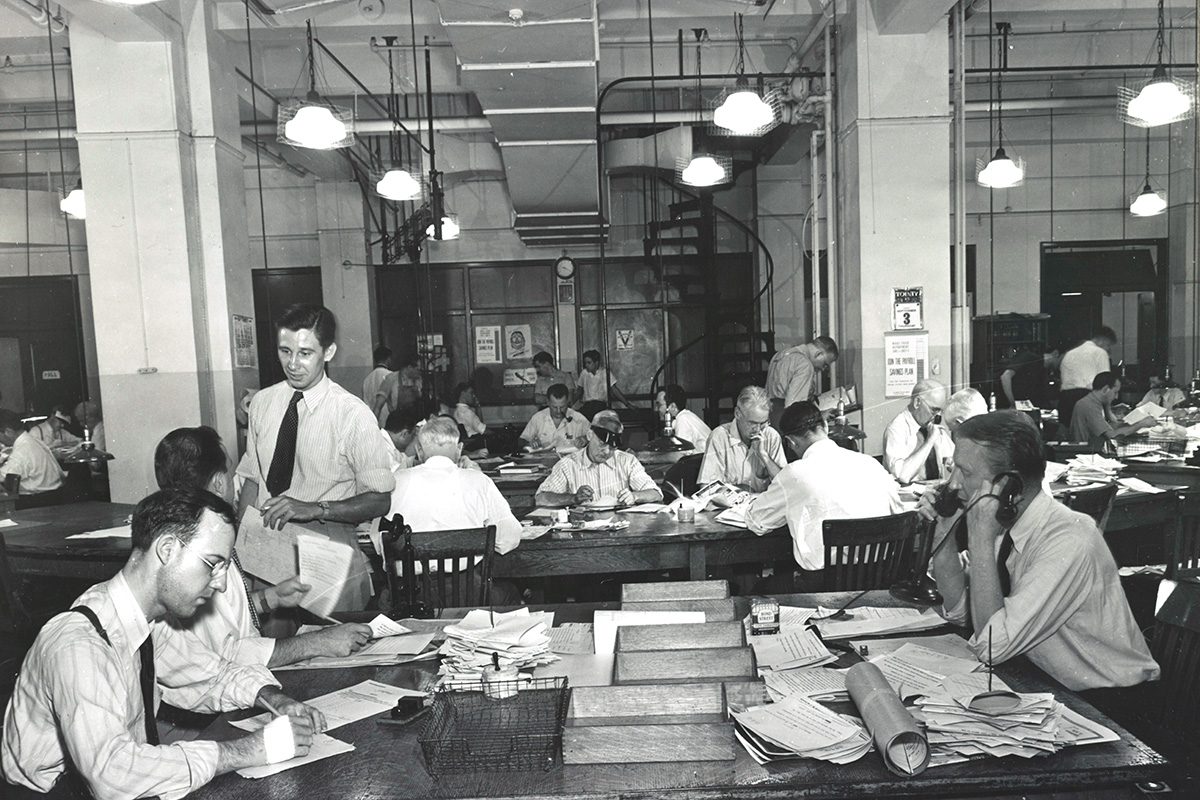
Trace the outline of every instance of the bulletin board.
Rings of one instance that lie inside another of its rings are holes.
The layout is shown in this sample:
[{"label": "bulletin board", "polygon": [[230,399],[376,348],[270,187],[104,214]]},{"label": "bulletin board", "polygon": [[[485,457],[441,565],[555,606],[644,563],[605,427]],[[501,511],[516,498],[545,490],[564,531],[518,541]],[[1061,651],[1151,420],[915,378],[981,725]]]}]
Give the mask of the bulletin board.
[{"label": "bulletin board", "polygon": [[[553,311],[530,311],[529,312],[475,313],[470,316],[471,329],[467,337],[470,351],[467,355],[472,365],[471,379],[475,384],[480,403],[532,401],[535,376],[533,372],[532,356],[541,351],[555,354],[555,324]],[[499,328],[497,361],[482,363],[477,359],[478,349],[477,334],[481,328]],[[515,346],[523,340],[526,357],[510,358]],[[515,377],[519,385],[512,385]]]}]

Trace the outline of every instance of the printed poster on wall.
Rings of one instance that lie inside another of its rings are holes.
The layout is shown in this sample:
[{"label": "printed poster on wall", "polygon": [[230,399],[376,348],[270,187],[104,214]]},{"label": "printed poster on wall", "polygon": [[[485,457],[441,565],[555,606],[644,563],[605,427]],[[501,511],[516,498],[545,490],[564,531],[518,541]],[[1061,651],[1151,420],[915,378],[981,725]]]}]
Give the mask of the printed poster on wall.
[{"label": "printed poster on wall", "polygon": [[502,363],[501,336],[501,326],[475,326],[475,363],[480,364],[495,364]]},{"label": "printed poster on wall", "polygon": [[889,398],[909,397],[917,382],[928,377],[928,334],[895,334],[885,333],[885,396]]},{"label": "printed poster on wall", "polygon": [[505,338],[507,349],[507,360],[512,361],[532,359],[531,344],[531,325],[526,324],[505,326]]},{"label": "printed poster on wall", "polygon": [[892,288],[893,312],[893,330],[919,330],[923,328],[923,287]]},{"label": "printed poster on wall", "polygon": [[519,386],[532,386],[536,384],[537,376],[536,370],[533,366],[528,368],[512,369],[505,369],[503,373],[503,385],[508,387]]},{"label": "printed poster on wall", "polygon": [[234,354],[234,367],[256,369],[258,365],[255,341],[254,318],[235,314],[232,318],[235,347]]}]

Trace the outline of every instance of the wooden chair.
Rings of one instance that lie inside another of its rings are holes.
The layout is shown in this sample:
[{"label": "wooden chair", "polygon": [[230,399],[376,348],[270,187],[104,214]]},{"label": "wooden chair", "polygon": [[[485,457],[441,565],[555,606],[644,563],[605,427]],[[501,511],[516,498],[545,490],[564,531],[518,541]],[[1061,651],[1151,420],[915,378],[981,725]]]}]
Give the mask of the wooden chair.
[{"label": "wooden chair", "polygon": [[1151,650],[1162,671],[1162,677],[1155,687],[1159,701],[1151,711],[1160,723],[1173,730],[1195,730],[1200,712],[1200,584],[1183,580],[1174,590],[1157,613]]},{"label": "wooden chair", "polygon": [[486,606],[490,603],[492,562],[495,551],[496,527],[492,525],[480,528],[423,532],[414,532],[403,520],[402,514],[381,520],[380,529],[384,550],[384,560],[394,610],[406,606],[403,616],[431,615],[435,609],[450,607]]},{"label": "wooden chair", "polygon": [[697,490],[698,477],[703,459],[703,454],[697,453],[682,458],[668,469],[664,477],[663,489],[665,502],[669,502],[677,496],[672,486],[677,487],[685,494],[690,496]]},{"label": "wooden chair", "polygon": [[1060,499],[1066,506],[1072,510],[1086,514],[1094,519],[1100,531],[1104,532],[1114,503],[1118,488],[1117,484],[1113,483],[1103,486],[1067,492]]},{"label": "wooden chair", "polygon": [[1167,526],[1165,541],[1166,567],[1165,578],[1176,580],[1200,577],[1200,491],[1177,492],[1174,498],[1176,509],[1174,522]]},{"label": "wooden chair", "polygon": [[3,488],[6,494],[14,498],[19,495],[20,479],[20,475],[14,473],[10,473],[5,476],[3,483]]},{"label": "wooden chair", "polygon": [[920,529],[921,519],[916,511],[910,511],[902,514],[860,519],[826,519],[822,525],[825,556],[824,591],[838,591],[876,589],[887,589],[901,578],[913,550],[915,538]]}]

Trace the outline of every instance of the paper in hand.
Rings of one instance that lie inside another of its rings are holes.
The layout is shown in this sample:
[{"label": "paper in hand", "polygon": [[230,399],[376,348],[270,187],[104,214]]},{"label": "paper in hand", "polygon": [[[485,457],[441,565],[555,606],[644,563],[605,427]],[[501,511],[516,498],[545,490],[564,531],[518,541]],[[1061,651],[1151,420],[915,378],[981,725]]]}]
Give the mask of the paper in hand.
[{"label": "paper in hand", "polygon": [[322,617],[328,617],[334,610],[355,565],[355,553],[348,545],[305,534],[296,537],[300,578],[312,587],[299,602],[302,607]]}]

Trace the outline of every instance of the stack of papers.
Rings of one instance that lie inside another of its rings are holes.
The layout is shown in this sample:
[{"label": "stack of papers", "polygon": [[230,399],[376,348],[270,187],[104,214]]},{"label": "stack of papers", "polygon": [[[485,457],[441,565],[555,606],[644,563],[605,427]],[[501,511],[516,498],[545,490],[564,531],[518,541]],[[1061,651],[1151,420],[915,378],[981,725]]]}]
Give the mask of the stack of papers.
[{"label": "stack of papers", "polygon": [[461,622],[445,627],[446,640],[439,651],[443,658],[439,673],[454,682],[465,681],[473,683],[481,681],[485,669],[492,669],[495,655],[501,669],[526,670],[559,660],[550,650],[551,638],[549,632],[553,622],[553,612],[530,612],[528,608],[521,608],[511,612],[495,613],[481,609],[472,610]]},{"label": "stack of papers", "polygon": [[1067,746],[1118,740],[1114,732],[1071,711],[1057,701],[1051,693],[1017,694],[994,676],[990,684],[986,673],[947,677],[941,691],[919,699],[913,712],[915,717],[926,724],[931,752],[931,766],[953,763],[982,755],[1000,757],[1014,755],[1026,758],[1053,753]]},{"label": "stack of papers", "polygon": [[735,735],[758,764],[793,758],[814,758],[845,765],[860,758],[871,748],[871,738],[862,723],[855,718],[837,714],[807,696],[795,694],[779,702],[732,711],[735,724]]},{"label": "stack of papers", "polygon": [[1067,461],[1068,469],[1066,475],[1067,484],[1077,485],[1097,481],[1105,482],[1113,480],[1117,472],[1126,466],[1120,461],[1093,454],[1076,455]]},{"label": "stack of papers", "polygon": [[824,667],[818,667],[781,671],[766,671],[762,674],[769,695],[773,701],[778,702],[794,695],[803,695],[818,701],[844,701],[849,699],[846,687],[845,671]]},{"label": "stack of papers", "polygon": [[717,521],[725,524],[741,528],[747,528],[746,516],[750,503],[746,501],[733,506],[724,510],[715,517]]},{"label": "stack of papers", "polygon": [[909,642],[889,653],[877,655],[869,660],[878,668],[901,699],[919,695],[937,694],[943,692],[943,682],[948,676],[971,674],[984,666],[972,655],[966,658],[953,655],[915,643]]},{"label": "stack of papers", "polygon": [[[887,633],[908,632],[935,628],[948,623],[932,607],[922,610],[905,608],[856,607],[846,611],[844,616],[814,622],[823,639],[828,640]],[[819,608],[816,617],[834,613],[835,609]]]},{"label": "stack of papers", "polygon": [[[415,632],[381,614],[368,624],[372,629],[372,639],[362,648],[346,657],[315,657],[274,669],[280,670],[297,669],[325,669],[368,666],[396,665],[435,655],[436,651],[424,652],[435,637],[435,632]],[[302,626],[300,634],[321,630],[321,626]]]},{"label": "stack of papers", "polygon": [[811,629],[803,628],[773,635],[753,636],[750,641],[759,668],[776,672],[806,667],[819,666],[837,660]]}]

